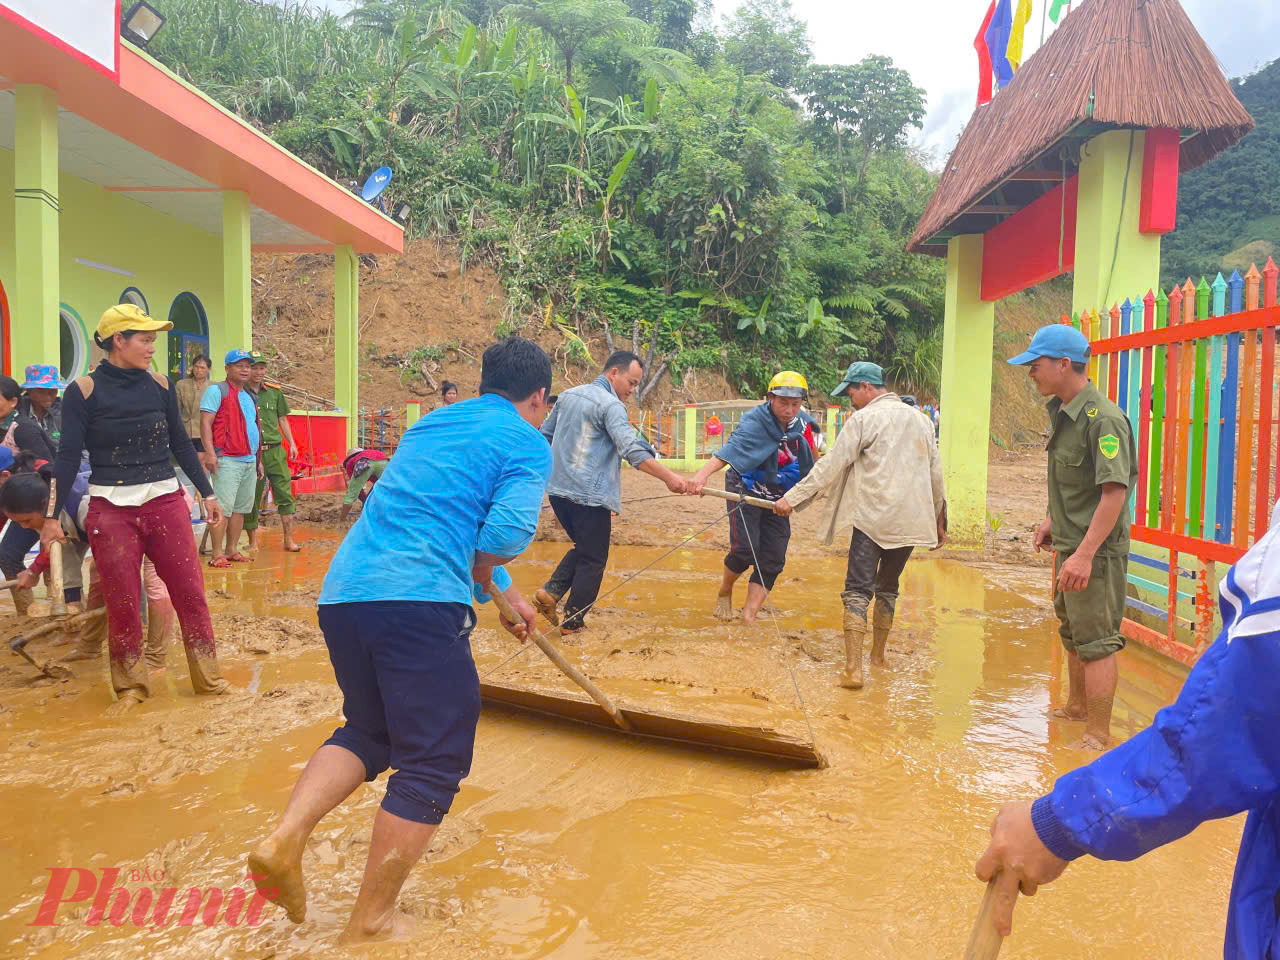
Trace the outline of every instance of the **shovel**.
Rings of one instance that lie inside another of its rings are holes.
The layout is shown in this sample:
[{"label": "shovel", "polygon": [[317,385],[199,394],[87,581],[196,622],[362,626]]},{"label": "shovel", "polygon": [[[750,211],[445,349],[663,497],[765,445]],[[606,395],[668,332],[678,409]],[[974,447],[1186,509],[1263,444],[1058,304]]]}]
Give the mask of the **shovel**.
[{"label": "shovel", "polygon": [[74,616],[66,620],[53,621],[31,631],[25,635],[15,636],[8,641],[12,651],[24,659],[44,675],[52,679],[63,681],[70,679],[75,675],[70,669],[56,664],[42,664],[32,657],[25,648],[30,641],[72,623],[86,623],[99,617],[105,616],[105,607]]},{"label": "shovel", "polygon": [[[561,671],[586,692],[599,706],[603,708],[621,729],[629,732],[633,729],[631,725],[609,698],[589,679],[567,661],[554,644],[541,633],[535,631],[530,634],[530,638],[539,648]],[[495,588],[489,594],[502,616],[511,623],[524,623],[523,618],[516,614],[506,597]]]},{"label": "shovel", "polygon": [[995,894],[997,874],[988,883],[970,938],[963,956],[965,960],[996,960],[1000,951],[1004,937],[994,929],[993,916],[996,904]]}]

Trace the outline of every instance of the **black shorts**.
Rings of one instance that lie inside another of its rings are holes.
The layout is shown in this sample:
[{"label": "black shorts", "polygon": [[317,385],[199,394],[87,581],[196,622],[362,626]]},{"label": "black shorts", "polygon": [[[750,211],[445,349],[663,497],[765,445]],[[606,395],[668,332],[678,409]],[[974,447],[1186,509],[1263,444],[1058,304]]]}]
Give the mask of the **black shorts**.
[{"label": "black shorts", "polygon": [[318,616],[344,702],[345,723],[325,743],[347,749],[363,761],[370,782],[391,766],[394,770],[381,805],[388,813],[417,823],[438,824],[443,819],[471,765],[480,706],[479,681],[468,640],[476,620],[470,605],[434,602],[386,601],[319,605]]}]

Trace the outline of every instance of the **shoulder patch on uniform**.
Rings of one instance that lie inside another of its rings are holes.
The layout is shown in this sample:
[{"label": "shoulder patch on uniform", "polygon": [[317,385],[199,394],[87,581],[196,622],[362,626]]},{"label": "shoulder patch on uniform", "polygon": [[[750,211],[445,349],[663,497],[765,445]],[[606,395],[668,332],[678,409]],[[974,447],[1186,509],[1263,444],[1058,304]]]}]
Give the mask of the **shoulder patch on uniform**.
[{"label": "shoulder patch on uniform", "polygon": [[1097,417],[1099,411],[1096,405],[1092,405],[1086,409],[1086,415],[1091,418]]},{"label": "shoulder patch on uniform", "polygon": [[1115,434],[1105,434],[1099,438],[1098,444],[1101,454],[1108,459],[1115,459],[1120,451],[1120,440]]}]

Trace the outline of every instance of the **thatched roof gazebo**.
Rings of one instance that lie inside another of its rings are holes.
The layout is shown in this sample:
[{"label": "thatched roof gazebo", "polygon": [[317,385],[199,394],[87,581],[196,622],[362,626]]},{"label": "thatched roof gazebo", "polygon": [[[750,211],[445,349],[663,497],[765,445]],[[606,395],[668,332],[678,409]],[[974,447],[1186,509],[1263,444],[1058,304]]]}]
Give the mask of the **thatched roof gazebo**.
[{"label": "thatched roof gazebo", "polygon": [[906,249],[948,258],[941,411],[941,448],[954,541],[981,544],[986,524],[986,479],[990,421],[990,385],[995,301],[1060,274],[1073,272],[1073,309],[1107,309],[1111,303],[1158,285],[1161,235],[1175,227],[1178,171],[1201,165],[1242,139],[1255,125],[1233,93],[1220,66],[1176,0],[1083,0],[990,103],[976,108]]},{"label": "thatched roof gazebo", "polygon": [[1235,96],[1217,61],[1176,0],[1084,0],[989,104],[977,107],[950,157],[937,188],[908,245],[909,251],[945,256],[947,239],[958,234],[983,233],[1077,171],[1080,144],[1109,129],[1171,129],[1180,131],[1178,162],[1181,171],[1196,168],[1235,144],[1254,128],[1254,121]]}]

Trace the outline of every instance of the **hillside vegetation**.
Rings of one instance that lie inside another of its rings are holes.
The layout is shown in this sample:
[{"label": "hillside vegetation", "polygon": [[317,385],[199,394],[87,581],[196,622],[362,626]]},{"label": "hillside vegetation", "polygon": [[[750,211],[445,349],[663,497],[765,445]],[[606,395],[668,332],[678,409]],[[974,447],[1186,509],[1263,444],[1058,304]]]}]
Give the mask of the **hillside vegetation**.
[{"label": "hillside vegetation", "polygon": [[1185,173],[1179,181],[1177,229],[1164,239],[1162,250],[1162,282],[1166,289],[1170,284],[1205,275],[1211,280],[1218,269],[1228,274],[1233,268],[1245,272],[1253,262],[1261,267],[1280,245],[1280,59],[1250,76],[1231,80],[1234,92],[1256,121],[1258,127],[1233,148],[1199,169]]},{"label": "hillside vegetation", "polygon": [[496,271],[504,296],[494,334],[528,330],[562,336],[568,363],[588,363],[587,342],[633,343],[652,359],[650,375],[679,383],[694,370],[719,370],[732,388],[757,396],[777,368],[793,368],[824,384],[853,359],[874,358],[905,388],[930,397],[937,392],[944,276],[942,262],[902,250],[936,180],[903,144],[925,113],[923,93],[888,58],[872,56],[850,67],[812,64],[805,29],[785,0],[746,0],[735,14],[713,25],[708,0],[535,0],[507,5],[479,0],[364,0],[344,19],[296,3],[262,4],[245,0],[151,0],[169,19],[150,53],[314,165],[350,185],[384,164],[395,172],[389,200],[411,204],[411,235],[432,237],[459,250],[462,270],[482,260]]}]

